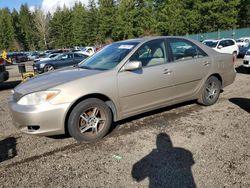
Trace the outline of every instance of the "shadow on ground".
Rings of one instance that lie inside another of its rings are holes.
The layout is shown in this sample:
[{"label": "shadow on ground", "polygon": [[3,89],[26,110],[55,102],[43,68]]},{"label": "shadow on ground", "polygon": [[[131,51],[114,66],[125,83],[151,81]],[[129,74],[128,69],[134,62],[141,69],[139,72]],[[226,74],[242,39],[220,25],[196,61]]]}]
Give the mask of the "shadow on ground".
[{"label": "shadow on ground", "polygon": [[155,188],[155,187],[159,188],[178,187],[195,188],[196,186],[191,169],[192,165],[195,163],[191,152],[182,148],[173,147],[172,141],[168,135],[164,133],[160,133],[157,137],[156,144],[157,148],[152,150],[153,151],[133,165],[132,171],[131,173],[133,178],[138,182],[140,182],[147,178],[149,179],[149,188]]},{"label": "shadow on ground", "polygon": [[[186,116],[195,111],[198,111],[203,108],[201,105],[193,105],[195,104],[197,103],[196,100],[193,100],[185,102],[166,107],[151,111],[134,116],[119,121],[114,123],[111,128],[108,135],[113,136],[117,135],[117,131],[120,134],[126,134],[130,132],[133,132],[139,129],[143,126],[149,126],[153,124],[157,124],[157,122],[162,124],[162,120],[159,120],[159,115],[160,117],[162,112],[165,120],[166,119],[168,121],[176,119],[180,117]],[[136,121],[141,119],[143,119],[143,124],[138,126],[137,127],[134,123],[129,129],[118,129],[127,123],[133,123],[133,121]],[[184,107],[190,105],[192,105],[184,110],[185,111],[176,111],[172,112],[171,110],[172,110]]]},{"label": "shadow on ground", "polygon": [[14,88],[19,84],[22,82],[20,81],[5,81],[7,82],[0,83],[0,91],[5,90],[13,89]]},{"label": "shadow on ground", "polygon": [[4,161],[8,160],[15,157],[17,155],[16,146],[16,138],[12,137],[8,137],[10,138],[6,138],[2,140],[0,138],[0,163]]},{"label": "shadow on ground", "polygon": [[238,106],[247,112],[250,113],[250,99],[244,98],[233,98],[229,99],[229,101]]},{"label": "shadow on ground", "polygon": [[234,69],[238,72],[236,73],[246,74],[250,74],[250,70],[245,68],[246,67],[240,66],[238,67],[237,67]]}]

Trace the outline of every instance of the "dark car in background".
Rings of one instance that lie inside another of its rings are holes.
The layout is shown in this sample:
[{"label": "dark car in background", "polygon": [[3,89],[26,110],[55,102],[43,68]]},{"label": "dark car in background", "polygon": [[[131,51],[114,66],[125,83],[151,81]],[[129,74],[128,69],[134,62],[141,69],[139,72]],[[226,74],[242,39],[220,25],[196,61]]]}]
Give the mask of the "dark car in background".
[{"label": "dark car in background", "polygon": [[238,57],[244,57],[246,53],[250,48],[250,43],[247,44],[239,49],[239,52]]},{"label": "dark car in background", "polygon": [[0,65],[0,83],[5,81],[8,80],[9,76],[8,70],[7,72],[5,66],[6,65]]},{"label": "dark car in background", "polygon": [[88,56],[83,54],[77,53],[63,53],[63,54],[56,56],[56,57],[49,60],[43,61],[39,61],[34,63],[33,65],[34,71],[40,73],[52,71],[56,69],[75,65],[79,63],[88,57]]},{"label": "dark car in background", "polygon": [[27,54],[26,54],[22,52],[11,52],[13,53],[8,53],[7,56],[7,58],[11,60],[12,63],[17,63],[24,62],[28,61],[28,57]]}]

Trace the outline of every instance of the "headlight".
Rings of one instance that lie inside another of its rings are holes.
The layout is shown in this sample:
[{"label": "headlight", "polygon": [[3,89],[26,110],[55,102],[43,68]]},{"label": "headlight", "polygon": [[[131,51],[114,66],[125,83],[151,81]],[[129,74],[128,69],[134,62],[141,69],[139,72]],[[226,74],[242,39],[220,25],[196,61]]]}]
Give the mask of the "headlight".
[{"label": "headlight", "polygon": [[45,64],[46,63],[42,63],[41,65],[40,63],[40,68],[44,68]]},{"label": "headlight", "polygon": [[42,91],[28,94],[22,97],[17,103],[20,105],[39,105],[45,103],[49,101],[59,94],[60,91],[56,90],[53,90],[49,91]]}]

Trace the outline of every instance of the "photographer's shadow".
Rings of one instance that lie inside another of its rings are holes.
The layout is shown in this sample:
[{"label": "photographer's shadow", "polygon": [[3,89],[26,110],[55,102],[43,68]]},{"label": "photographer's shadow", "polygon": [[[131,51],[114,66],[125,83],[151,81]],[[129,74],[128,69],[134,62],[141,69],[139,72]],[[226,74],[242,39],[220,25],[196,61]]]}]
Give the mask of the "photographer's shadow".
[{"label": "photographer's shadow", "polygon": [[156,142],[157,148],[150,153],[139,161],[133,165],[132,176],[138,183],[148,177],[149,179],[149,188],[166,188],[170,187],[177,188],[182,188],[186,187],[190,188],[194,188],[196,187],[192,173],[191,168],[194,163],[193,157],[191,152],[182,148],[178,148],[174,147],[170,138],[167,134],[163,133],[157,135],[157,139]]}]

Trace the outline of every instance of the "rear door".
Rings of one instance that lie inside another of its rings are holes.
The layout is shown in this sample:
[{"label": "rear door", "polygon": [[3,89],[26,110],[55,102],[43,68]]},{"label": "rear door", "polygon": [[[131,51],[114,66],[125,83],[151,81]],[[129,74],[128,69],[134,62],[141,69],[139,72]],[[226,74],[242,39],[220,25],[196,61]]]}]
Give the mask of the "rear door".
[{"label": "rear door", "polygon": [[118,84],[120,100],[121,110],[124,117],[128,116],[145,111],[152,108],[163,105],[166,101],[171,100],[174,96],[174,92],[171,87],[173,86],[173,64],[168,64],[168,56],[166,52],[166,47],[164,39],[156,39],[145,43],[132,55],[129,61],[140,61],[142,64],[142,69],[137,70],[133,71],[124,71],[118,73]]},{"label": "rear door", "polygon": [[87,56],[79,53],[74,53],[74,64],[78,64],[79,63],[83,60],[87,58]]},{"label": "rear door", "polygon": [[168,41],[171,57],[171,61],[175,63],[174,70],[173,68],[176,96],[178,98],[187,97],[193,95],[200,87],[203,78],[207,75],[210,68],[212,59],[203,51],[196,45],[188,40],[179,38],[169,38]]},{"label": "rear door", "polygon": [[74,64],[74,58],[73,53],[67,53],[63,55],[60,62],[58,66],[62,67],[71,66]]}]

